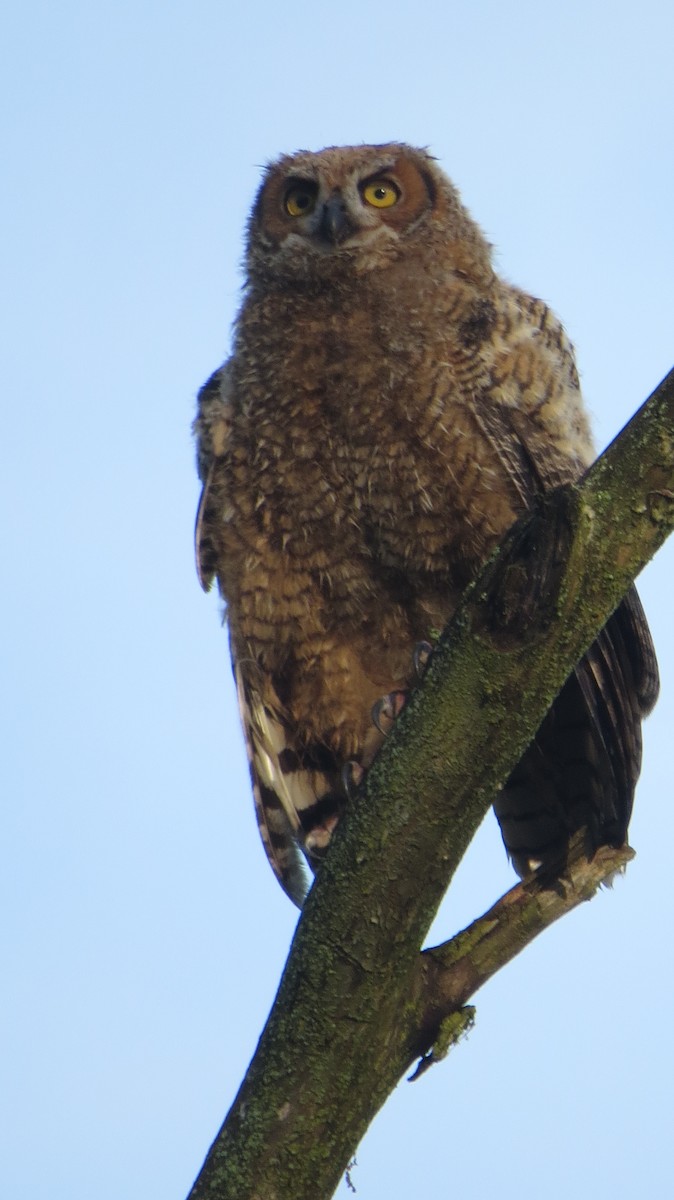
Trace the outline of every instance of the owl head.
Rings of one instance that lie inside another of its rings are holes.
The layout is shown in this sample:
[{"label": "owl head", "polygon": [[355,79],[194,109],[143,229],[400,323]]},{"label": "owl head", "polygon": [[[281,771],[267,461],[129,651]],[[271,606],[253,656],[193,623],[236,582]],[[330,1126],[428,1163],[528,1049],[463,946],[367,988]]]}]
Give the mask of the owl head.
[{"label": "owl head", "polygon": [[250,219],[246,262],[249,280],[289,282],[326,280],[385,268],[404,256],[415,256],[430,268],[441,252],[443,262],[454,248],[457,272],[470,275],[491,273],[489,245],[461,202],[457,190],[426,151],[397,143],[328,148],[315,153],[304,151],[282,157],[267,167]]}]

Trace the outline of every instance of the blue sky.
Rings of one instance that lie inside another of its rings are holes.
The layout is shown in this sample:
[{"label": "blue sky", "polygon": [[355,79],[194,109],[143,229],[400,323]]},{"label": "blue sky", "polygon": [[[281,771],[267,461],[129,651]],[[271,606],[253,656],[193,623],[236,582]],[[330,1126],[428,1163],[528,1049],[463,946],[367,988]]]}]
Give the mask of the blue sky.
[{"label": "blue sky", "polygon": [[[26,3],[6,10],[2,42],[2,208],[3,464],[3,726],[0,903],[2,915],[0,1194],[16,1200],[182,1200],[233,1097],[271,1004],[297,916],[272,879],[257,836],[218,602],[200,593],[190,544],[198,490],[189,431],[196,389],[226,355],[239,292],[242,230],[263,162],[283,151],[359,141],[405,140],[432,148],[495,246],[502,273],[553,304],[576,344],[584,388],[601,449],[672,365],[674,16],[661,2],[543,4],[354,3],[333,6],[197,3]],[[664,693],[645,731],[645,764],[630,837],[639,854],[624,880],[547,933],[478,996],[477,1026],[467,1042],[414,1086],[402,1083],[361,1145],[353,1180],[362,1198],[424,1196],[513,1197],[544,1183],[547,1198],[632,1197],[645,1180],[654,1196],[670,1188],[672,939],[666,924],[671,869],[672,545],[644,573],[639,584],[659,648]],[[444,938],[487,907],[513,880],[490,814],[438,918],[434,936]]]}]

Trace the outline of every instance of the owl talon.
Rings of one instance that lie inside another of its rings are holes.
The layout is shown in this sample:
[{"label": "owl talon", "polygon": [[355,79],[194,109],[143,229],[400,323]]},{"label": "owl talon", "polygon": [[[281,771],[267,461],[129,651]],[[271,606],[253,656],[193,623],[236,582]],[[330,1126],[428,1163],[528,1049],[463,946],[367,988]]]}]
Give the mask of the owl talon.
[{"label": "owl talon", "polygon": [[350,760],[343,764],[341,773],[342,783],[346,795],[349,800],[353,799],[353,796],[365,773],[364,769],[359,763],[354,760]]},{"label": "owl talon", "polygon": [[389,734],[395,721],[404,707],[407,700],[407,693],[403,691],[393,691],[380,698],[373,706],[371,712],[372,721],[379,732],[385,737]]},{"label": "owl talon", "polygon": [[428,641],[421,641],[415,645],[413,653],[413,662],[414,672],[418,682],[421,682],[426,672],[433,653],[433,647]]},{"label": "owl talon", "polygon": [[305,849],[310,853],[312,857],[319,860],[323,857],[339,819],[338,814],[333,813],[325,820],[314,826],[306,836],[304,840]]}]

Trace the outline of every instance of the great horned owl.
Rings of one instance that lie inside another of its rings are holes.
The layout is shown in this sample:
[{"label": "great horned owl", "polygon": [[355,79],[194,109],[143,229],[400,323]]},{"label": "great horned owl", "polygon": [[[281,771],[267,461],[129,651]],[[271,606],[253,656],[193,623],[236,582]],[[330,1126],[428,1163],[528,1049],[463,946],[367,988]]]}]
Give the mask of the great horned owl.
[{"label": "great horned owl", "polygon": [[[550,309],[495,275],[488,244],[451,183],[426,151],[391,144],[335,148],[283,157],[267,168],[249,221],[245,290],[231,357],[200,391],[195,427],[203,491],[197,524],[197,559],[204,588],[216,577],[227,608],[232,653],[261,835],[273,869],[290,897],[300,904],[306,887],[300,850],[315,870],[346,801],[344,764],[367,769],[384,737],[370,713],[379,697],[404,695],[414,681],[414,646],[429,642],[451,617],[463,591],[507,529],[546,489],[578,478],[594,455],[571,345]],[[624,842],[641,760],[641,719],[656,701],[658,682],[653,646],[637,595],[633,588],[567,682],[495,805],[506,848],[519,874],[558,861],[571,832],[587,827],[593,845]]]}]

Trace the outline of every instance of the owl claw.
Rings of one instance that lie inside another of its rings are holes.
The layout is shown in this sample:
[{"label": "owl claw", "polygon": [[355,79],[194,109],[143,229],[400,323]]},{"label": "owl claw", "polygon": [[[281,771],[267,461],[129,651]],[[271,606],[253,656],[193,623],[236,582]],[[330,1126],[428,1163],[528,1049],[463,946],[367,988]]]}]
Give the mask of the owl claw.
[{"label": "owl claw", "polygon": [[415,645],[413,653],[413,663],[414,671],[418,681],[421,682],[427,670],[433,651],[432,645],[426,641],[421,641]]},{"label": "owl claw", "polygon": [[403,691],[394,691],[385,695],[375,702],[371,711],[372,720],[375,726],[383,736],[388,736],[395,721],[404,707],[407,700],[407,693]]},{"label": "owl claw", "polygon": [[345,792],[348,799],[351,800],[365,773],[364,769],[359,763],[354,760],[350,760],[344,763],[341,773],[342,783]]}]

